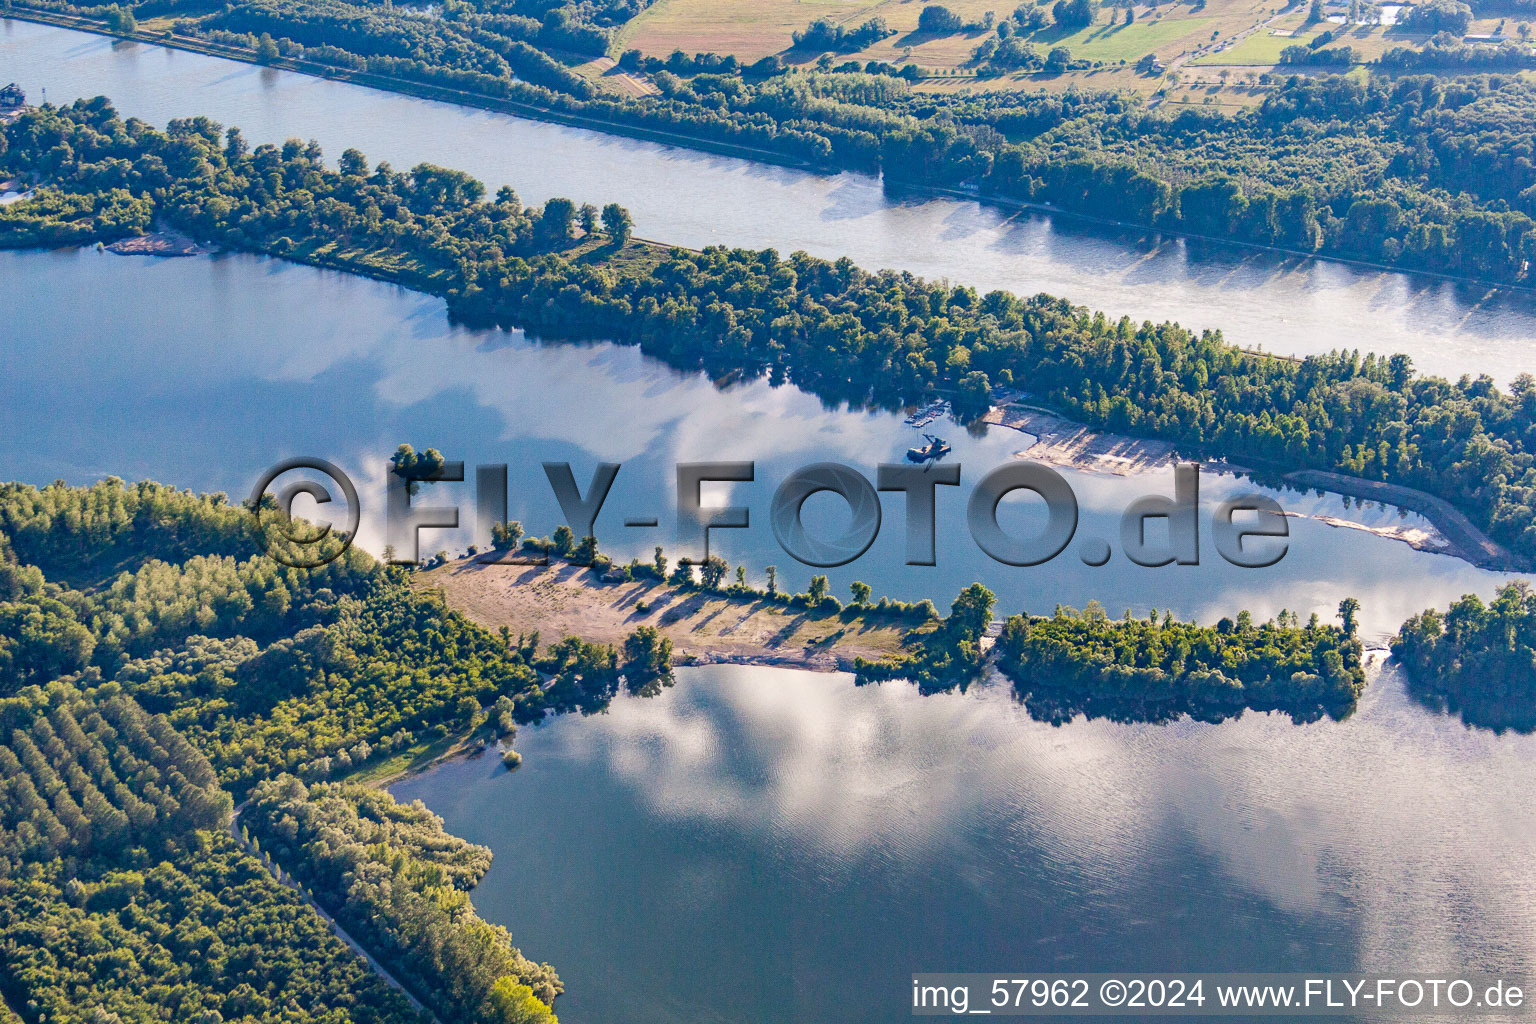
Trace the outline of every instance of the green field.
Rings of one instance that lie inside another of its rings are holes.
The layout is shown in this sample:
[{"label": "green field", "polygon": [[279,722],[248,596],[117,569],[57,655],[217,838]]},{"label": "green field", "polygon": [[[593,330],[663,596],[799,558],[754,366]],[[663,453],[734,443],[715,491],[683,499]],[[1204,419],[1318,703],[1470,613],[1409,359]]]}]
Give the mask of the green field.
[{"label": "green field", "polygon": [[1211,65],[1272,66],[1279,63],[1282,50],[1290,46],[1302,45],[1320,33],[1321,27],[1308,30],[1299,30],[1295,35],[1277,36],[1270,30],[1259,30],[1225,51],[1205,55],[1190,61],[1191,65],[1200,66]]},{"label": "green field", "polygon": [[1144,13],[1140,20],[1130,25],[1097,23],[1074,33],[1063,35],[1047,29],[1030,37],[1041,47],[1063,45],[1070,49],[1074,58],[1108,62],[1122,60],[1132,62],[1145,54],[1162,50],[1171,43],[1196,33],[1207,35],[1216,18],[1183,18],[1167,17],[1154,20]]},{"label": "green field", "polygon": [[[789,51],[791,34],[823,15],[852,28],[871,16],[883,18],[894,34],[864,49],[838,58],[911,63],[937,75],[969,71],[973,50],[993,33],[978,29],[936,35],[915,30],[924,3],[915,0],[659,0],[627,25],[614,49],[633,47],[662,58],[676,49],[734,54],[747,62],[775,52],[796,63],[808,63],[819,55]],[[1168,60],[1211,44],[1214,38],[1230,38],[1283,10],[1283,0],[1206,0],[1205,4],[1177,0],[1152,7],[1137,3],[1135,23],[1125,26],[1121,9],[1100,10],[1093,25],[1069,32],[1049,25],[1029,37],[1041,49],[1067,45],[1074,58],[1107,63],[1132,62],[1150,52]],[[1017,4],[983,0],[946,0],[945,5],[967,20],[979,21],[987,14],[1006,18]],[[1009,79],[1010,84],[1028,86],[1032,79]],[[999,87],[1001,80],[991,79],[991,87]]]}]

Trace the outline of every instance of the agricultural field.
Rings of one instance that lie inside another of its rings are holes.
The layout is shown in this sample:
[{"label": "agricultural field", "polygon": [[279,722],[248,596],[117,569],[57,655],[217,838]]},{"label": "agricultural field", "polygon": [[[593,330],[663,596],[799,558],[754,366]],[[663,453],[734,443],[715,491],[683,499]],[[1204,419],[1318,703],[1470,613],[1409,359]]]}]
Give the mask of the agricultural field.
[{"label": "agricultural field", "polygon": [[[1209,0],[1202,2],[1140,3],[1133,7],[1135,21],[1125,25],[1125,7],[1103,7],[1092,25],[1072,30],[1051,24],[1023,36],[1043,51],[1066,45],[1074,59],[1097,62],[1104,66],[1062,74],[1016,74],[977,79],[971,64],[973,50],[993,31],[977,29],[942,35],[917,31],[924,0],[658,0],[628,25],[614,49],[633,49],[664,58],[675,50],[732,54],[747,63],[775,53],[788,63],[809,64],[821,53],[794,49],[792,34],[824,16],[852,29],[873,17],[883,18],[894,34],[864,49],[836,56],[836,60],[874,60],[917,65],[931,75],[921,88],[955,92],[975,88],[1059,88],[1074,84],[1152,92],[1159,80],[1117,69],[1151,53],[1170,66],[1193,58],[1213,46],[1232,43],[1277,18],[1304,19],[1304,6],[1280,0]],[[969,23],[981,23],[989,12],[996,21],[1009,17],[1016,5],[1008,0],[953,0],[945,5]]]},{"label": "agricultural field", "polygon": [[1306,44],[1324,30],[1320,25],[1305,29],[1275,25],[1252,32],[1233,45],[1224,49],[1207,53],[1193,59],[1189,63],[1196,66],[1270,67],[1279,63],[1283,50],[1289,46]]},{"label": "agricultural field", "polygon": [[[1335,34],[1330,45],[1349,45],[1370,61],[1395,46],[1423,44],[1427,36],[1392,25],[1398,7],[1389,5],[1384,24],[1341,24],[1345,4],[1332,0],[1327,7],[1331,22],[1308,22],[1308,4],[1299,0],[1191,0],[1134,4],[1134,22],[1125,24],[1126,7],[1101,4],[1092,25],[1075,30],[1050,24],[1031,33],[1020,33],[1043,53],[1057,46],[1067,46],[1074,60],[1094,62],[1095,67],[1061,73],[1027,72],[979,77],[971,62],[974,49],[993,32],[979,28],[990,12],[995,22],[1009,17],[1016,5],[1009,0],[950,0],[944,5],[976,28],[942,35],[918,31],[918,19],[928,0],[658,0],[625,28],[613,50],[635,49],[663,59],[674,51],[730,54],[747,63],[775,54],[789,64],[810,65],[823,55],[817,50],[794,48],[793,33],[824,17],[852,29],[877,16],[895,33],[863,49],[835,55],[833,59],[915,64],[929,75],[917,88],[939,92],[1009,89],[1059,90],[1076,86],[1164,94],[1168,102],[1240,107],[1253,101],[1230,87],[1278,66],[1284,48],[1308,43],[1326,30]],[[1516,19],[1486,18],[1473,23],[1472,33],[1516,33]],[[1173,76],[1138,74],[1128,66],[1154,53]]]},{"label": "agricultural field", "polygon": [[920,8],[917,4],[872,3],[865,0],[680,0],[658,0],[628,24],[618,39],[617,50],[637,48],[648,55],[665,57],[677,48],[687,53],[706,52],[733,54],[747,63],[786,49],[792,44],[792,33],[818,18],[827,16],[840,23],[860,22],[878,7],[901,6],[911,7],[910,23],[914,28]]},{"label": "agricultural field", "polygon": [[1303,12],[1296,11],[1255,30],[1234,44],[1204,53],[1189,62],[1193,67],[1272,67],[1279,63],[1282,51],[1291,46],[1309,44],[1325,31],[1333,33],[1326,45],[1348,45],[1366,60],[1372,60],[1393,47],[1422,45],[1428,37],[1423,33],[1415,33],[1391,25],[1343,24],[1332,21],[1307,23]]},{"label": "agricultural field", "polygon": [[[972,51],[990,32],[980,30],[941,35],[916,31],[923,3],[918,0],[660,0],[632,21],[619,41],[619,49],[636,48],[647,54],[664,57],[676,49],[733,54],[746,62],[777,53],[792,61],[815,59],[816,53],[792,53],[792,33],[823,16],[853,28],[871,17],[882,17],[895,34],[849,57],[864,60],[910,61],[935,72],[962,67],[969,61]],[[1090,60],[1134,59],[1147,52],[1174,53],[1208,43],[1212,34],[1231,35],[1283,9],[1279,0],[1211,0],[1204,4],[1138,5],[1135,25],[1109,25],[1110,15],[1123,22],[1123,9],[1101,10],[1094,25],[1069,33],[1051,25],[1028,37],[1041,46],[1066,45]],[[1016,5],[1005,0],[952,0],[944,5],[966,20],[979,23],[989,11],[999,20],[1008,16]]]}]

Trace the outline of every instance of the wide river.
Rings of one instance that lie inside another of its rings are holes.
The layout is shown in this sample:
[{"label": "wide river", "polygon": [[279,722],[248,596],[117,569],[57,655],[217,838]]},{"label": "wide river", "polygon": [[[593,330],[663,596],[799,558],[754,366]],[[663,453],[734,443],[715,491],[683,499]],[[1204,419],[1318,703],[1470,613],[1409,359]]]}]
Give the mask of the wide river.
[{"label": "wide river", "polygon": [[[691,669],[660,699],[619,701],[609,714],[523,730],[524,769],[508,776],[492,758],[449,764],[398,787],[498,854],[475,902],[569,982],[559,1012],[573,1024],[899,1019],[903,1015],[912,970],[1194,969],[1536,971],[1535,740],[1467,729],[1408,700],[1394,670],[1375,667],[1363,707],[1350,721],[1299,727],[1265,714],[1218,726],[1039,725],[994,687],[927,699],[903,685],[856,689],[847,678],[761,669]],[[723,389],[614,345],[539,345],[517,332],[473,332],[448,324],[440,301],[378,283],[246,255],[170,260],[66,251],[0,254],[0,423],[6,480],[89,482],[108,473],[244,494],[264,467],[295,453],[332,458],[360,484],[366,544],[378,549],[382,460],[401,441],[511,468],[511,514],[543,533],[562,520],[538,463],[569,459],[583,485],[598,460],[624,464],[597,532],[621,556],[671,544],[675,461],[755,459],[757,481],[706,495],[751,507],[752,529],[717,533],[718,549],[757,578],[770,563],[796,588],[812,573],[779,550],[765,519],[773,486],[796,467],[828,458],[872,472],[916,439],[897,415],[832,408],[792,388],[749,382]],[[1117,311],[1223,327],[1234,340],[1297,352],[1343,345],[1411,351],[1423,366],[1509,375],[1536,365],[1526,301],[1334,265],[1105,237],[955,201],[893,204],[865,177],[824,178],[407,99],[297,76],[12,22],[0,22],[0,75],[52,100],[107,92],[124,112],[153,120],[204,112],[262,139],[314,135],[333,155],[349,144],[401,166],[424,158],[461,166],[536,201],[552,194],[625,202],[648,235],[685,243],[773,244],[1024,291],[1050,290]],[[1244,607],[1265,618],[1284,607],[1329,616],[1343,595],[1360,597],[1366,634],[1378,642],[1409,613],[1474,589],[1487,594],[1500,577],[1317,516],[1381,527],[1423,522],[1328,495],[1268,492],[1294,513],[1288,555],[1272,569],[1239,570],[1216,557],[1207,528],[1211,505],[1253,483],[1209,474],[1202,482],[1202,564],[1188,567],[1084,566],[1073,548],[1045,567],[1007,570],[981,555],[962,528],[969,487],[1031,440],[1004,428],[970,434],[946,424],[964,485],[940,496],[938,566],[902,565],[903,508],[888,495],[881,535],[864,559],[831,574],[840,594],[857,577],[896,597],[946,599],[974,578],[998,591],[1001,612],[1101,600],[1114,613],[1158,607],[1207,621]],[[1172,490],[1167,474],[1128,478],[1065,470],[1083,510],[1079,535],[1117,539],[1119,513],[1133,497]],[[473,486],[440,486],[426,496],[473,514]],[[844,512],[813,498],[810,525],[835,528]],[[468,542],[464,532],[424,537],[427,552]],[[616,525],[647,513],[662,520],[652,531]],[[1010,503],[1003,516],[1023,529],[1031,513]]]}]

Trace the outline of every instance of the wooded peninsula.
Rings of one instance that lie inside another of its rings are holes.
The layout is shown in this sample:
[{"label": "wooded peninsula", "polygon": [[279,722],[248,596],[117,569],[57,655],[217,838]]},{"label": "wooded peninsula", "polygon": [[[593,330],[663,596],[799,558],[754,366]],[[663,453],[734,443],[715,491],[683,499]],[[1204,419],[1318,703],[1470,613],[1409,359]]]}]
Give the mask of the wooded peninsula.
[{"label": "wooded peninsula", "polygon": [[[8,737],[0,748],[0,993],[30,1021],[118,1019],[402,1022],[422,1019],[396,983],[437,1019],[550,1024],[561,984],[554,970],[521,954],[506,931],[477,917],[467,895],[489,865],[489,852],[444,833],[440,819],[367,786],[452,752],[501,749],[510,768],[518,726],[561,712],[602,710],[621,692],[654,697],[673,681],[671,642],[651,626],[638,626],[620,647],[475,625],[401,567],[385,567],[355,548],[317,570],[289,568],[260,553],[249,510],[212,496],[110,479],[86,488],[0,484],[0,719]],[[1244,614],[1211,630],[1166,621],[1107,624],[1091,612],[1009,622],[999,643],[1019,695],[1067,657],[1098,682],[1089,714],[1107,707],[1104,682],[1156,707],[1155,721],[1175,708],[1224,718],[1248,706],[1336,707],[1363,682],[1352,630],[1282,621],[1255,627]],[[741,602],[777,602],[813,617],[905,623],[922,671],[903,660],[884,672],[942,688],[974,678],[993,595],[976,584],[939,620],[931,606],[874,602],[865,586],[845,608],[814,578],[807,593],[755,591],[721,572],[671,571],[648,563],[672,587]],[[324,908],[389,974],[373,975],[303,902]],[[1220,696],[1163,679],[1161,665],[1179,679],[1231,677]],[[635,568],[593,559],[582,572],[635,576]],[[103,940],[133,956],[100,956]],[[1057,661],[1029,662],[1047,649]],[[1115,715],[1141,714],[1128,702]]]}]

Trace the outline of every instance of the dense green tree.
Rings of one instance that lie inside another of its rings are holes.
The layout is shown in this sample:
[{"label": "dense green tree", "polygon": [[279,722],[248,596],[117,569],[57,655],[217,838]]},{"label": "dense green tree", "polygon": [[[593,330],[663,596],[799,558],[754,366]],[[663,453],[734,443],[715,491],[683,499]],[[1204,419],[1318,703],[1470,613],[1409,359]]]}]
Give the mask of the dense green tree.
[{"label": "dense green tree", "polygon": [[553,246],[563,246],[570,238],[575,224],[576,210],[575,206],[569,199],[554,198],[547,201],[541,213],[538,224],[538,231],[541,238],[546,244]]},{"label": "dense green tree", "polygon": [[711,555],[699,565],[700,582],[706,589],[713,590],[720,589],[728,572],[728,565],[725,560],[716,555]]},{"label": "dense green tree", "polygon": [[1517,580],[1500,587],[1491,603],[1486,604],[1475,594],[1465,595],[1444,613],[1431,609],[1407,619],[1392,642],[1392,651],[1408,678],[1410,691],[1427,704],[1457,713],[1468,723],[1500,730],[1536,731],[1536,595],[1527,582]]},{"label": "dense green tree", "polygon": [[106,10],[106,22],[109,29],[116,34],[129,35],[136,31],[137,26],[132,7],[130,6],[113,5]]},{"label": "dense green tree", "polygon": [[609,203],[602,208],[602,221],[604,230],[616,246],[622,247],[629,241],[633,230],[633,221],[628,211],[623,207],[615,203]]},{"label": "dense green tree", "polygon": [[641,625],[625,640],[622,670],[629,692],[641,695],[653,695],[672,682],[672,641],[654,627]]},{"label": "dense green tree", "polygon": [[557,1024],[556,1019],[549,1006],[537,997],[530,986],[517,982],[510,977],[501,977],[492,987],[484,1019],[491,1024]]},{"label": "dense green tree", "polygon": [[493,548],[499,551],[516,550],[525,532],[522,523],[514,520],[493,524],[492,531]]},{"label": "dense green tree", "polygon": [[1079,28],[1092,23],[1095,16],[1095,8],[1093,0],[1056,0],[1052,12],[1055,23],[1066,28]]},{"label": "dense green tree", "polygon": [[555,1022],[548,1008],[562,988],[552,968],[527,960],[511,943],[506,931],[479,918],[466,895],[490,866],[490,852],[444,832],[441,821],[418,803],[403,806],[383,791],[327,783],[310,787],[288,775],[262,783],[253,791],[246,815],[263,848],[314,892],[315,896],[412,989],[423,994],[442,1020],[505,1019],[495,1014],[514,1009],[502,980],[527,989],[547,1014],[537,1019]]},{"label": "dense green tree", "polygon": [[960,31],[964,26],[964,20],[957,14],[943,5],[930,4],[923,7],[919,15],[918,30],[925,33],[948,34]]}]

